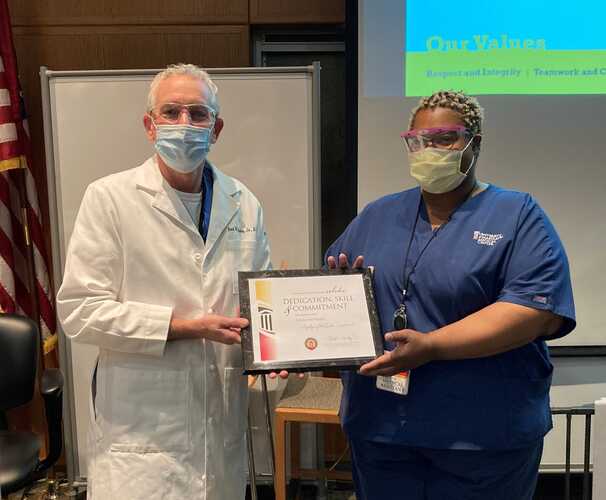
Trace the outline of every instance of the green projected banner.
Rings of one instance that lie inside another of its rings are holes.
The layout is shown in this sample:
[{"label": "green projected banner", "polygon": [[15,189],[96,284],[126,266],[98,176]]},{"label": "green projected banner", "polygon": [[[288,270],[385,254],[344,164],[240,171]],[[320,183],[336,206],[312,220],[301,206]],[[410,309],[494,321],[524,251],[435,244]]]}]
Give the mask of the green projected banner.
[{"label": "green projected banner", "polygon": [[606,51],[543,51],[528,49],[509,49],[502,51],[490,50],[483,52],[450,51],[450,52],[409,53],[405,61],[406,81],[405,96],[423,96],[442,88],[460,89],[472,94],[595,94],[606,93]]},{"label": "green projected banner", "polygon": [[[427,15],[420,1],[407,1],[406,36],[404,58],[404,96],[424,96],[440,89],[454,89],[477,94],[606,94],[606,30],[594,24],[606,14],[606,2],[582,0],[574,4],[574,10],[558,10],[559,2],[536,2],[530,7],[520,0],[513,0],[505,10],[498,2],[490,7],[480,4],[473,14],[476,18],[460,24],[452,22],[451,17],[435,18],[428,22],[415,22],[415,17]],[[469,26],[484,26],[488,31],[472,32]],[[537,10],[537,4],[542,4],[543,10]]]}]

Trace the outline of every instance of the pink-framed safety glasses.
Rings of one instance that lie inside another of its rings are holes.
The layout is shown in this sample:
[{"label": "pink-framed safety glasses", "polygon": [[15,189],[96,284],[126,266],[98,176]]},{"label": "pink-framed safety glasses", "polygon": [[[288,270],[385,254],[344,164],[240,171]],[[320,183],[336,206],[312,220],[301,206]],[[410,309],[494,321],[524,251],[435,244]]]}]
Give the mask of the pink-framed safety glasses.
[{"label": "pink-framed safety glasses", "polygon": [[464,146],[466,139],[471,139],[472,133],[467,128],[462,125],[447,126],[424,129],[414,129],[399,134],[404,141],[409,152],[417,152],[427,147],[433,147],[441,149],[454,149],[457,144]]}]

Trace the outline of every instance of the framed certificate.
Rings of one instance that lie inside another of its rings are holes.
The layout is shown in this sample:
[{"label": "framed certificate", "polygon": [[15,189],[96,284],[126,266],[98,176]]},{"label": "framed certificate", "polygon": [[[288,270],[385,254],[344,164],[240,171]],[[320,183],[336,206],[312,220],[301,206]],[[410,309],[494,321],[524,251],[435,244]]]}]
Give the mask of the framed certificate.
[{"label": "framed certificate", "polygon": [[383,345],[369,269],[361,270],[299,270],[248,272],[239,272],[240,307],[242,316],[249,320],[249,326],[241,331],[244,372],[250,374],[281,370],[298,371],[308,371],[338,368],[356,368],[383,353]]}]

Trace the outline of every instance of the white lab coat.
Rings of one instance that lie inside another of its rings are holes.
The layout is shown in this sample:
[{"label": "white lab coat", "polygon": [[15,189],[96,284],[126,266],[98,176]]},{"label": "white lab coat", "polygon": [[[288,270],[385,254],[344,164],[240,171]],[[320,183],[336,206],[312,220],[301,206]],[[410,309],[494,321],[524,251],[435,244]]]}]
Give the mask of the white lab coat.
[{"label": "white lab coat", "polygon": [[87,187],[69,245],[63,282],[57,297],[57,310],[65,333],[73,339],[100,347],[94,406],[91,398],[91,444],[89,470],[89,498],[96,500],[138,499],[151,500],[237,500],[245,497],[245,425],[247,413],[247,392],[239,345],[228,346],[205,340],[166,341],[171,314],[178,318],[194,318],[207,313],[234,316],[238,302],[237,270],[260,270],[270,267],[268,242],[264,229],[262,210],[256,198],[239,182],[215,169],[212,210],[206,245],[181,201],[166,183],[153,158],[136,168],[100,179]]}]

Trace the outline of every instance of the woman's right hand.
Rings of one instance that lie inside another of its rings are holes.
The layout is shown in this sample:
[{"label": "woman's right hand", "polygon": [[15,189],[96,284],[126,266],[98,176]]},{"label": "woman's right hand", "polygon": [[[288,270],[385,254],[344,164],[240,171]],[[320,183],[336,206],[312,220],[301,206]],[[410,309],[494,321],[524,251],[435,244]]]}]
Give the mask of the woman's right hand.
[{"label": "woman's right hand", "polygon": [[[329,269],[335,269],[338,267],[341,269],[346,269],[350,268],[347,255],[345,253],[341,253],[338,255],[338,259],[333,256],[329,256],[327,259],[327,262]],[[355,259],[351,268],[356,269],[362,268],[364,263],[364,257],[360,255]]]}]

